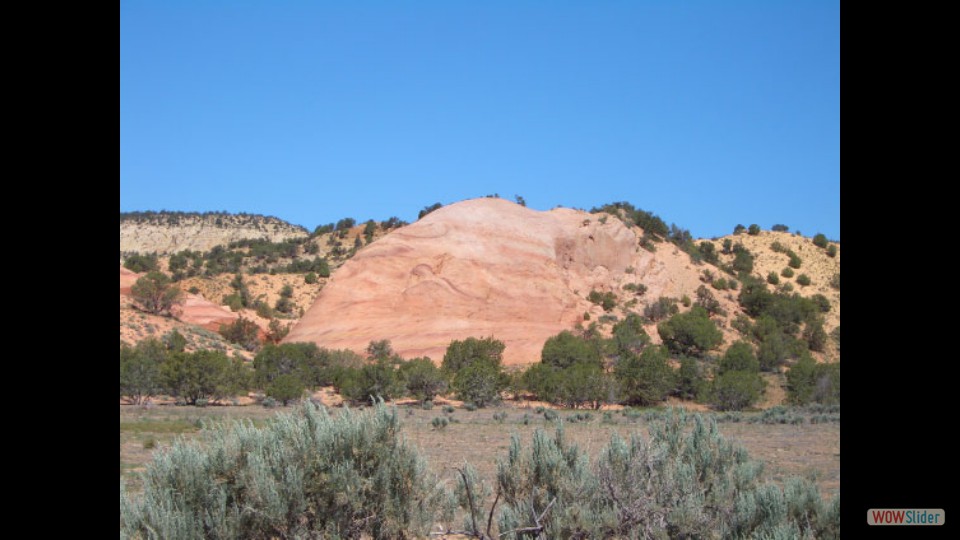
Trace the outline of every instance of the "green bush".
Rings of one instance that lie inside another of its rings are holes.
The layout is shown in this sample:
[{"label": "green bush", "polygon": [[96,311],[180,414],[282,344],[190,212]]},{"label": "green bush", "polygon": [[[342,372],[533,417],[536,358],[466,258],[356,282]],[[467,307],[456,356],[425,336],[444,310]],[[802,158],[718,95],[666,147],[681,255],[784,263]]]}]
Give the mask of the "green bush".
[{"label": "green bush", "polygon": [[506,388],[508,381],[502,369],[502,354],[505,346],[503,342],[490,337],[481,339],[471,337],[464,340],[455,340],[449,344],[440,369],[448,378],[452,379],[451,386],[461,400],[472,403],[476,406],[483,407],[500,399],[500,392]]},{"label": "green bush", "polygon": [[170,394],[183,400],[189,404],[195,404],[200,400],[216,400],[238,395],[249,387],[251,374],[240,358],[229,359],[222,351],[201,350],[191,353],[182,352],[171,355],[161,366],[161,376],[165,387]]},{"label": "green bush", "polygon": [[304,280],[306,284],[316,284],[318,281],[318,277],[316,273],[314,272],[309,272],[304,276]]},{"label": "green bush", "polygon": [[757,235],[761,232],[761,228],[756,224],[751,224],[748,229],[748,234],[756,236]]},{"label": "green bush", "polygon": [[715,408],[722,411],[733,410],[741,410],[754,404],[762,395],[764,383],[758,374],[745,371],[730,371],[719,375],[715,378],[712,393],[712,403]]},{"label": "green bush", "polygon": [[790,251],[788,254],[789,258],[788,264],[791,268],[798,269],[801,267],[802,261],[800,257],[794,252]]},{"label": "green bush", "polygon": [[733,234],[737,235],[742,234],[745,230],[746,232],[746,227],[742,224],[738,224],[734,227]]},{"label": "green bush", "polygon": [[787,225],[783,224],[774,224],[771,229],[772,231],[781,232],[788,232],[789,229]]},{"label": "green bush", "polygon": [[810,277],[805,274],[801,274],[797,276],[796,281],[798,285],[803,286],[807,286],[811,284],[811,280]]},{"label": "green bush", "polygon": [[271,397],[281,402],[286,406],[292,401],[300,399],[305,391],[305,387],[303,382],[300,378],[290,374],[284,374],[275,378],[266,390],[267,396]]},{"label": "green bush", "polygon": [[[568,331],[562,331],[561,333],[546,340],[543,346],[541,354],[541,363],[561,369],[569,367],[579,362],[601,364],[600,352],[593,342],[584,338],[575,335]],[[620,331],[624,333],[625,329]]]},{"label": "green bush", "polygon": [[826,253],[829,257],[833,258],[837,256],[838,250],[836,246],[837,245],[831,244],[827,247]]},{"label": "green bush", "polygon": [[840,290],[840,273],[838,272],[832,276],[829,283],[830,287],[837,290]]},{"label": "green bush", "polygon": [[721,345],[723,337],[715,323],[709,319],[707,311],[698,306],[694,306],[690,311],[674,315],[671,319],[658,325],[658,332],[663,342],[672,352],[683,355],[698,356]]},{"label": "green bush", "polygon": [[600,306],[607,312],[611,311],[616,306],[617,298],[613,292],[604,292],[602,293],[596,290],[592,290],[589,294],[587,298],[590,302]]},{"label": "green bush", "polygon": [[654,322],[665,319],[679,312],[676,299],[661,296],[654,302],[646,306],[644,310],[644,317]]},{"label": "green bush", "polygon": [[676,375],[668,363],[669,355],[665,347],[661,346],[651,346],[644,349],[640,355],[629,353],[622,355],[615,367],[614,375],[618,383],[621,402],[630,405],[648,406],[662,402],[676,386]]},{"label": "green bush", "polygon": [[119,355],[119,373],[120,397],[127,397],[135,404],[141,404],[150,397],[162,391],[161,367],[167,357],[168,353],[162,343],[154,338],[149,338],[139,342],[134,349],[125,344],[121,345]]},{"label": "green bush", "polygon": [[444,417],[436,417],[432,419],[431,424],[434,430],[441,431],[445,429],[449,424],[448,419]]},{"label": "green bush", "polygon": [[772,285],[778,285],[780,282],[779,278],[776,272],[771,271],[767,276],[767,282]]},{"label": "green bush", "polygon": [[[704,309],[710,316],[715,315],[725,315],[726,311],[722,309],[720,302],[716,298],[704,285],[700,285],[696,291],[697,300],[696,301],[696,305]],[[726,288],[726,283],[724,280],[724,288]]]},{"label": "green bush", "polygon": [[741,244],[738,243],[734,248],[734,260],[732,264],[733,271],[749,274],[753,270],[754,258],[752,254]]},{"label": "green bush", "polygon": [[438,367],[428,357],[412,359],[401,364],[399,371],[399,378],[405,386],[408,394],[422,401],[429,401],[446,390],[447,383]]},{"label": "green bush", "polygon": [[825,235],[821,233],[817,233],[813,238],[813,244],[821,248],[827,248],[828,241]]},{"label": "green bush", "polygon": [[281,414],[259,430],[248,421],[205,428],[203,441],[177,441],[168,451],[155,453],[143,476],[143,493],[138,497],[130,496],[121,482],[120,501],[120,538],[355,538],[393,539],[427,535],[442,496],[416,449],[404,442],[395,410],[389,410],[381,404],[367,411],[341,410],[335,417],[309,403],[293,414]]},{"label": "green bush", "polygon": [[149,254],[143,255],[136,253],[126,256],[124,263],[124,267],[134,272],[139,273],[158,271],[159,269],[158,259],[156,254]]},{"label": "green bush", "polygon": [[790,278],[794,276],[794,272],[792,268],[788,267],[785,267],[781,272],[781,276],[785,277],[786,278]]},{"label": "green bush", "polygon": [[219,333],[229,342],[236,344],[249,351],[254,351],[258,349],[260,345],[259,335],[260,331],[259,327],[252,321],[241,316],[235,322],[228,324],[221,324],[219,328]]},{"label": "green bush", "polygon": [[[523,447],[515,434],[506,458],[498,462],[496,501],[502,504],[498,519],[500,536],[510,539],[537,538],[839,538],[839,496],[830,504],[823,502],[814,484],[806,480],[788,479],[783,488],[761,481],[762,465],[750,459],[746,451],[722,438],[714,422],[695,415],[692,429],[687,429],[687,417],[681,412],[668,414],[653,423],[649,441],[635,434],[628,442],[615,435],[592,466],[588,455],[568,441],[560,427],[552,437],[537,429],[528,448]],[[484,516],[494,514],[485,507],[490,495],[474,475],[461,475],[459,493],[480,493],[480,497],[460,497],[460,505],[472,515],[465,532],[479,538]]]},{"label": "green bush", "polygon": [[155,315],[169,314],[174,306],[182,302],[183,296],[182,292],[178,286],[173,285],[169,277],[158,271],[152,271],[136,280],[131,289],[131,296],[144,311]]}]

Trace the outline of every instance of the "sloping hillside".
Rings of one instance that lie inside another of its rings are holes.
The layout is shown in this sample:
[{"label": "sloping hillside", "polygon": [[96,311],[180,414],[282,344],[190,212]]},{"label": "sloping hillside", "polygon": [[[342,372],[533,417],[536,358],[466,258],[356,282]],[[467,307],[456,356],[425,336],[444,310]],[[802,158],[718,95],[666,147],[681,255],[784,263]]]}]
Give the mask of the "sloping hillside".
[{"label": "sloping hillside", "polygon": [[[667,243],[652,253],[640,247],[641,230],[627,227],[613,216],[566,209],[538,212],[501,199],[487,198],[464,201],[442,208],[364,248],[334,274],[313,305],[285,341],[313,341],[324,347],[363,350],[371,340],[389,339],[400,354],[406,357],[425,355],[439,361],[449,341],[474,336],[493,336],[507,343],[503,359],[509,364],[523,364],[537,361],[546,338],[585,322],[585,313],[591,321],[610,321],[663,296],[692,297],[700,283],[700,272],[685,253]],[[591,291],[615,293],[618,305],[608,313],[587,299]],[[647,290],[641,294],[623,290],[626,284],[643,284]],[[734,309],[733,296],[720,299],[724,306]]]},{"label": "sloping hillside", "polygon": [[169,254],[183,250],[206,251],[218,245],[225,245],[235,241],[247,239],[265,239],[275,242],[289,239],[307,237],[308,230],[273,217],[245,214],[161,212],[120,213],[120,253],[148,253]]}]

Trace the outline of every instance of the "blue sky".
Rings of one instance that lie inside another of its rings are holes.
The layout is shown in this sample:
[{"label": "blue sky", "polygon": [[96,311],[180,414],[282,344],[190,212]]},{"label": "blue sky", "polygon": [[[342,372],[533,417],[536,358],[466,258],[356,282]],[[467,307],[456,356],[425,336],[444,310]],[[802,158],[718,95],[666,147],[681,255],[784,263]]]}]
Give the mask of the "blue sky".
[{"label": "blue sky", "polygon": [[507,199],[521,194],[531,208],[580,207],[625,200],[705,237],[728,234],[737,223],[786,224],[793,230],[840,239],[840,85],[839,2],[514,1],[374,2],[122,1],[120,11],[120,210],[231,210],[274,215],[309,228],[344,217],[413,220],[423,206],[497,193]]}]

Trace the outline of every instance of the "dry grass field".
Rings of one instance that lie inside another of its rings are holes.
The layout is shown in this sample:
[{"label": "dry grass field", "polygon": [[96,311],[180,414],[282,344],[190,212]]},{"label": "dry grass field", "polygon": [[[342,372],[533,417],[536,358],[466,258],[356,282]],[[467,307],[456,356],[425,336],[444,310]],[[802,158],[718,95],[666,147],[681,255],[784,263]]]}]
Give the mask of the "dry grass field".
[{"label": "dry grass field", "polygon": [[[459,407],[449,414],[440,403],[428,411],[414,405],[398,407],[406,438],[421,449],[433,472],[449,482],[453,482],[453,468],[468,461],[489,481],[493,482],[497,460],[505,455],[512,433],[518,433],[523,443],[528,444],[535,429],[555,430],[555,423],[547,420],[533,408],[522,408],[511,405],[468,411]],[[765,424],[747,422],[751,417],[761,413],[744,413],[740,422],[721,422],[720,432],[745,447],[753,458],[763,461],[767,478],[777,481],[789,476],[804,476],[815,480],[826,497],[830,498],[840,492],[840,423]],[[149,408],[120,405],[120,473],[134,490],[139,489],[138,471],[144,468],[152,453],[170,446],[177,437],[195,438],[203,421],[249,419],[260,426],[279,411],[291,411],[292,407],[269,409],[259,406],[188,407],[160,406]],[[624,437],[639,431],[645,435],[648,423],[645,412],[635,410],[629,417],[620,411],[610,411],[608,417],[599,411],[590,411],[591,420],[570,422],[569,417],[586,411],[556,410],[564,422],[566,436],[594,457],[615,432]],[[437,430],[431,424],[438,416],[452,419],[447,427]],[[500,421],[494,419],[494,413],[506,413],[506,418]]]}]

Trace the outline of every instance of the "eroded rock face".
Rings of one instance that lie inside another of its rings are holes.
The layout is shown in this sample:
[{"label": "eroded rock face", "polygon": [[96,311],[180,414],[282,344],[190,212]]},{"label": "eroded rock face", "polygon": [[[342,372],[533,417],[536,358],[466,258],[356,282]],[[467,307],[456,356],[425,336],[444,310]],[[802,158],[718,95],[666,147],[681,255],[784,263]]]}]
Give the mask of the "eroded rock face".
[{"label": "eroded rock face", "polygon": [[[173,315],[182,322],[203,327],[209,330],[216,331],[221,324],[230,324],[238,318],[238,314],[234,313],[227,308],[210,302],[199,296],[184,292],[183,304],[174,307]],[[132,285],[144,274],[138,274],[120,266],[120,293],[121,299],[130,297]]]},{"label": "eroded rock face", "polygon": [[582,212],[566,209],[538,212],[501,199],[474,199],[445,207],[363,249],[338,271],[285,341],[312,341],[325,348],[347,348],[362,352],[371,340],[390,339],[395,350],[407,358],[426,355],[439,362],[450,341],[470,337],[492,336],[505,342],[505,363],[538,362],[543,343],[549,337],[576,325],[593,306],[584,298],[591,289],[610,290],[611,284],[618,283],[627,268],[637,262],[637,236],[617,219],[600,220]]}]

